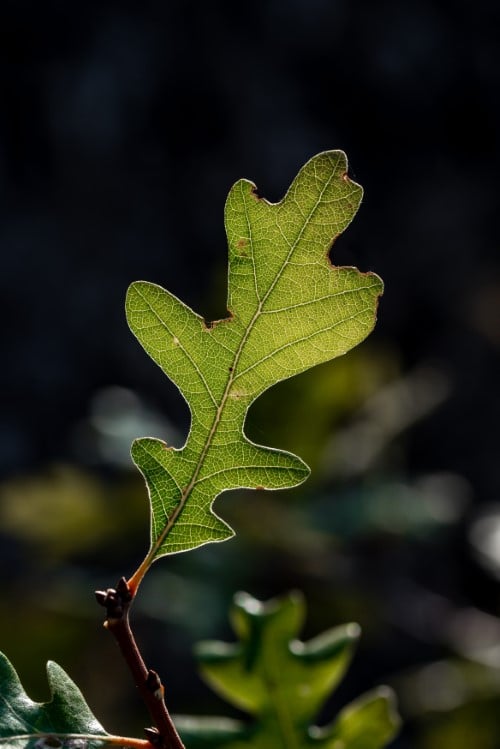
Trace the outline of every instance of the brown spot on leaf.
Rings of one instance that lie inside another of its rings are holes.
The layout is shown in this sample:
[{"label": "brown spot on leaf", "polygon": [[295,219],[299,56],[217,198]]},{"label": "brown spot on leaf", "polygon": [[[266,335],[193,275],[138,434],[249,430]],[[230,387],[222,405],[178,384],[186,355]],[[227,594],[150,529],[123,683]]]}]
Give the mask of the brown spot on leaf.
[{"label": "brown spot on leaf", "polygon": [[245,396],[245,393],[241,391],[234,390],[229,393],[229,397],[233,399],[238,399]]},{"label": "brown spot on leaf", "polygon": [[235,316],[229,309],[227,317],[212,321],[203,320],[203,330],[206,332],[211,330],[217,326],[226,323],[230,323],[234,318]]},{"label": "brown spot on leaf", "polygon": [[253,185],[250,192],[250,196],[255,200],[258,202],[263,201],[263,197],[262,199],[258,194],[257,189],[255,185]]}]

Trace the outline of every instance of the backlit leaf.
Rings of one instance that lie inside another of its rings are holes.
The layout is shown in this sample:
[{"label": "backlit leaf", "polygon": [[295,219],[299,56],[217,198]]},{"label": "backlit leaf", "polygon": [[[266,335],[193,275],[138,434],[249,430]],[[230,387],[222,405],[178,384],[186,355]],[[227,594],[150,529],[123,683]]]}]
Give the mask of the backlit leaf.
[{"label": "backlit leaf", "polygon": [[303,461],[289,453],[253,444],[243,434],[245,417],[250,404],[271,385],[347,352],[371,333],[383,284],[378,276],[349,267],[333,267],[328,254],[333,241],[349,225],[361,201],[362,188],[347,177],[347,162],[343,151],[319,153],[302,168],[280,203],[272,204],[257,195],[255,184],[241,179],[231,189],[225,207],[225,222],[229,248],[228,318],[209,324],[173,295],[153,283],[133,282],[127,294],[126,310],[130,328],[152,358],[178,387],[191,410],[191,429],[182,449],[174,449],[158,439],[145,438],[134,441],[131,457],[145,477],[151,501],[151,548],[144,562],[130,582],[138,584],[148,566],[160,556],[231,537],[233,530],[211,510],[214,499],[223,491],[240,487],[275,489],[291,487],[303,482],[310,471]]}]

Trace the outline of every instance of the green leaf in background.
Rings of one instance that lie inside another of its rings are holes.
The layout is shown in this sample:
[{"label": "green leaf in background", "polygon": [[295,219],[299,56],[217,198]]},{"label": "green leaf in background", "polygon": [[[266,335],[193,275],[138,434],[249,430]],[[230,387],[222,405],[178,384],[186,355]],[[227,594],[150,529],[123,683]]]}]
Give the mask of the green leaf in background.
[{"label": "green leaf in background", "polygon": [[328,749],[381,749],[395,736],[399,723],[391,690],[385,686],[363,696],[343,709],[332,724],[324,728],[311,725],[326,700],[339,683],[349,665],[359,633],[358,625],[350,624],[332,629],[305,643],[296,639],[306,614],[302,596],[294,593],[284,598],[263,604],[246,594],[237,594],[231,614],[232,622],[240,643],[207,642],[199,644],[197,652],[204,678],[224,699],[254,716],[254,723],[248,726],[238,721],[213,718],[178,718],[176,723],[189,749],[209,749],[219,747],[230,749],[305,749],[309,747]]},{"label": "green leaf in background", "polygon": [[276,489],[299,485],[308,475],[309,469],[298,457],[286,452],[255,445],[242,432],[249,405],[271,385],[341,355],[362,341],[373,329],[382,283],[378,276],[349,267],[334,267],[327,256],[334,239],[349,225],[361,201],[362,188],[347,177],[347,161],[344,152],[332,151],[318,154],[303,167],[280,203],[272,204],[257,196],[255,184],[241,179],[231,189],[225,207],[225,222],[229,247],[228,318],[210,324],[167,291],[152,283],[134,282],[127,293],[126,309],[129,326],[144,348],[180,390],[191,410],[191,428],[184,448],[175,450],[158,439],[146,438],[134,441],[131,457],[145,477],[151,501],[151,546],[147,557],[130,582],[135,588],[150,564],[162,555],[194,548],[205,543],[225,540],[234,534],[231,528],[212,511],[213,500],[221,492],[238,487]]},{"label": "green leaf in background", "polygon": [[14,669],[6,657],[0,653],[0,749],[45,749],[61,747],[68,749],[86,749],[101,746],[103,742],[117,743],[114,738],[107,734],[91,712],[80,691],[67,675],[56,663],[50,662],[47,665],[48,680],[51,692],[51,701],[44,704],[33,702],[26,694]]}]

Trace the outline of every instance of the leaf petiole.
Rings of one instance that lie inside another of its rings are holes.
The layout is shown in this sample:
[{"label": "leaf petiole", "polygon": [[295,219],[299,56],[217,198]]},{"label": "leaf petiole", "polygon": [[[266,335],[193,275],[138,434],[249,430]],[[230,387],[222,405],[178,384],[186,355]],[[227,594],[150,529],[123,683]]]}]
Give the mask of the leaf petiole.
[{"label": "leaf petiole", "polygon": [[[98,742],[114,746],[130,747],[130,749],[154,749],[154,745],[146,739],[109,735],[100,735],[77,733],[37,732],[5,737],[0,737],[0,744],[9,743],[20,740],[26,741],[35,740],[39,741],[38,748],[55,749],[58,747],[64,747],[66,741],[76,742],[80,741],[85,742]],[[76,749],[76,744],[72,743],[71,746]]]}]

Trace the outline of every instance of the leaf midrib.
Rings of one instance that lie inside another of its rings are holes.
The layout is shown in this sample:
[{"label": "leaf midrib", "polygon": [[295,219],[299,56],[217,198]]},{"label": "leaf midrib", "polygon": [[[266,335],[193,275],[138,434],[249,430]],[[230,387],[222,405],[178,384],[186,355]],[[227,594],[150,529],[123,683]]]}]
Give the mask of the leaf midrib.
[{"label": "leaf midrib", "polygon": [[280,667],[275,665],[275,651],[271,650],[264,660],[264,683],[269,695],[269,702],[273,705],[276,718],[276,722],[280,731],[284,749],[300,749],[300,744],[285,696],[282,693],[282,683]]}]

